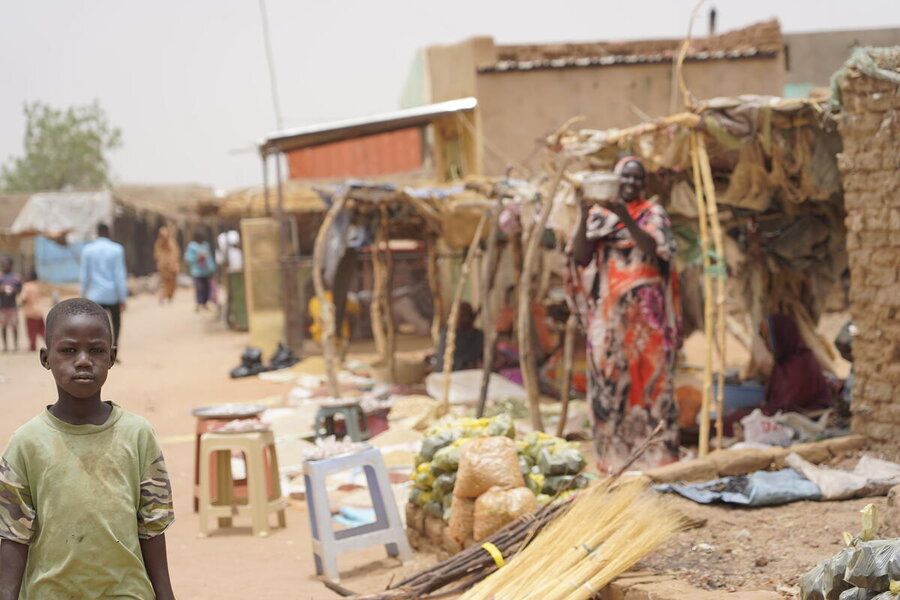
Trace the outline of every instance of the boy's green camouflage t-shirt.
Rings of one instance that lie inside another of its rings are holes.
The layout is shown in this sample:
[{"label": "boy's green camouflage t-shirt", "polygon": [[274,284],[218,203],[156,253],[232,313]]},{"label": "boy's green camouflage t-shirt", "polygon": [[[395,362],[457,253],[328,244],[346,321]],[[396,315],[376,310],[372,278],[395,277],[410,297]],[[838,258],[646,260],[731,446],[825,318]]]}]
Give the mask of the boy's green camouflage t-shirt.
[{"label": "boy's green camouflage t-shirt", "polygon": [[153,600],[155,596],[144,566],[139,540],[161,535],[174,520],[171,487],[162,454],[151,427],[146,420],[112,404],[112,412],[104,425],[69,425],[46,411],[17,430],[0,460],[0,538],[29,545],[26,568],[19,600],[127,598]]}]

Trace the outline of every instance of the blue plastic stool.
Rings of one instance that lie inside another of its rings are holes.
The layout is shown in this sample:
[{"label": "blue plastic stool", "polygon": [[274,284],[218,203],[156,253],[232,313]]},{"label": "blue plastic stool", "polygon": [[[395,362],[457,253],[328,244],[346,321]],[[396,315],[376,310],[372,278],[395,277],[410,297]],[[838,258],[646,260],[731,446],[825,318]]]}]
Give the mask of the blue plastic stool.
[{"label": "blue plastic stool", "polygon": [[[312,545],[317,575],[322,575],[338,583],[337,554],[379,545],[385,545],[388,555],[407,562],[411,557],[411,551],[393,494],[385,465],[380,451],[374,447],[356,453],[319,460],[305,461],[303,467],[306,495],[312,535]],[[326,490],[326,477],[333,473],[355,468],[362,467],[365,472],[376,518],[375,522],[335,532],[332,527],[332,514]]]}]

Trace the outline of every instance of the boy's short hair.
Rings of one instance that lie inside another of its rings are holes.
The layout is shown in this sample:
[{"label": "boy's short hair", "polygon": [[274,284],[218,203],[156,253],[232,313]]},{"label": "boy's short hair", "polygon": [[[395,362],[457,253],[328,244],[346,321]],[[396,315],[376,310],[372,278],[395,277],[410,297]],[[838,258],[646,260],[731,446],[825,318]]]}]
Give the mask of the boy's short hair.
[{"label": "boy's short hair", "polygon": [[95,317],[102,321],[107,332],[111,343],[113,339],[112,333],[112,329],[107,312],[98,304],[85,298],[71,298],[63,301],[55,305],[49,312],[46,319],[46,333],[45,340],[48,345],[53,334],[57,322],[66,318],[79,315],[86,315]]}]

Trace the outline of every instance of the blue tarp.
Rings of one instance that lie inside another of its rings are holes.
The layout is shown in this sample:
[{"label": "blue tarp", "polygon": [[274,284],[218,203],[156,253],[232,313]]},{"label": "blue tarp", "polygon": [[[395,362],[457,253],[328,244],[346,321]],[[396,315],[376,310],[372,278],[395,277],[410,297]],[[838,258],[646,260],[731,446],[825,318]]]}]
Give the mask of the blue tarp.
[{"label": "blue tarp", "polygon": [[36,236],[35,241],[35,267],[39,279],[46,282],[56,284],[73,283],[79,281],[81,251],[88,242],[75,242],[62,246],[43,236]]},{"label": "blue tarp", "polygon": [[698,503],[707,504],[718,502],[748,506],[765,506],[783,504],[801,500],[819,500],[822,492],[817,485],[790,468],[777,471],[758,471],[751,474],[724,478],[696,484],[668,484],[655,487],[659,491],[676,493]]}]

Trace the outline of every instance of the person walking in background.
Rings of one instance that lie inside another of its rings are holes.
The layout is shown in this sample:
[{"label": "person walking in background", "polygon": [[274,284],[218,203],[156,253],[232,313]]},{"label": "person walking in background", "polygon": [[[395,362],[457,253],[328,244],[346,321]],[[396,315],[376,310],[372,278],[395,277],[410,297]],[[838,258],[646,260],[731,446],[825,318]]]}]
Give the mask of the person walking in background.
[{"label": "person walking in background", "polygon": [[160,303],[167,301],[171,302],[176,288],[177,278],[180,268],[181,253],[178,243],[171,234],[169,228],[164,226],[159,229],[157,240],[154,245],[154,257],[160,282],[160,294],[159,299]]},{"label": "person walking in background", "polygon": [[26,321],[26,327],[29,343],[29,349],[32,353],[37,350],[37,335],[46,341],[44,315],[41,305],[42,295],[36,272],[33,268],[29,272],[23,285],[21,296],[21,301],[22,311]]},{"label": "person walking in background", "polygon": [[114,345],[118,348],[121,329],[121,313],[125,310],[128,294],[124,247],[110,239],[110,230],[107,224],[102,223],[97,226],[98,239],[85,246],[82,252],[80,277],[81,295],[103,307],[109,315],[112,323]]},{"label": "person walking in background", "polygon": [[187,245],[184,255],[184,259],[188,266],[189,272],[194,281],[196,300],[195,312],[202,309],[207,311],[211,290],[211,279],[216,270],[216,265],[214,255],[205,235],[201,232],[196,232],[192,241]]},{"label": "person walking in background", "polygon": [[18,315],[16,299],[22,288],[21,278],[13,272],[13,263],[11,258],[5,256],[0,263],[0,329],[2,329],[3,345],[3,351],[9,351],[9,343],[7,337],[7,331],[11,332],[12,347],[14,351],[18,350]]}]

